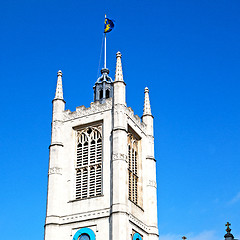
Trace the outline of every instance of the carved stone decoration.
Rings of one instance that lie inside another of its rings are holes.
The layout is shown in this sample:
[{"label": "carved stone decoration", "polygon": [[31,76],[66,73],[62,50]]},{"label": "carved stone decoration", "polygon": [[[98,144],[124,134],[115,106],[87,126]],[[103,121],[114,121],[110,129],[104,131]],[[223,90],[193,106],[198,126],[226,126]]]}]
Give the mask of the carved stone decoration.
[{"label": "carved stone decoration", "polygon": [[120,160],[127,161],[127,155],[119,153],[114,153],[112,157],[113,160]]},{"label": "carved stone decoration", "polygon": [[88,108],[84,107],[86,106],[81,106],[76,108],[76,111],[72,112],[69,110],[64,111],[63,116],[64,114],[64,121],[72,120],[80,117],[87,116],[100,112],[106,111],[112,109],[112,99],[110,98],[105,100],[107,101],[101,105],[98,101],[96,102],[91,103],[91,106]]},{"label": "carved stone decoration", "polygon": [[102,125],[98,125],[100,126],[96,126],[92,127],[92,126],[88,128],[89,127],[80,130],[78,131],[77,132],[77,142],[79,142],[79,138],[82,134],[82,133],[86,131],[90,128],[94,131],[92,133],[93,135],[95,129],[96,130],[102,135]]},{"label": "carved stone decoration", "polygon": [[62,175],[62,168],[57,167],[53,167],[49,169],[49,174],[48,172],[49,175],[54,174],[58,174]]},{"label": "carved stone decoration", "polygon": [[149,186],[157,188],[157,186],[156,181],[152,180],[149,180],[148,185]]}]

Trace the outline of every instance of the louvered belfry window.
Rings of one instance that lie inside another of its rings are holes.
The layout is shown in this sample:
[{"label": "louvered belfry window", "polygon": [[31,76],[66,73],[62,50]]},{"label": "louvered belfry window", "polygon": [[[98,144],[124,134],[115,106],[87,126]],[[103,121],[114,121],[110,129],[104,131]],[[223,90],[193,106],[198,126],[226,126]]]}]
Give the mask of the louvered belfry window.
[{"label": "louvered belfry window", "polygon": [[84,129],[77,132],[77,153],[76,174],[76,199],[81,199],[99,196],[102,194],[102,126],[98,126],[96,127],[88,127]]},{"label": "louvered belfry window", "polygon": [[129,199],[135,203],[136,204],[138,204],[138,143],[131,133],[129,133],[128,136],[128,164],[129,182]]}]

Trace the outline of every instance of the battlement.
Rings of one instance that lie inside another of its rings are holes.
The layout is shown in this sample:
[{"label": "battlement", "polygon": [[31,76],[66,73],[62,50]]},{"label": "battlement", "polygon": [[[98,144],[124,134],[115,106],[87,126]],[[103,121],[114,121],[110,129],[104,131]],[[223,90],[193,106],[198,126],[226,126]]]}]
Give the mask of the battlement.
[{"label": "battlement", "polygon": [[132,108],[131,107],[127,107],[126,110],[128,117],[131,118],[134,123],[138,125],[138,127],[142,129],[143,130],[147,129],[146,128],[146,124],[142,122],[140,117],[136,114],[134,114],[134,112]]},{"label": "battlement", "polygon": [[87,108],[83,105],[78,107],[76,107],[76,111],[72,112],[69,110],[65,110],[63,114],[64,116],[64,121],[67,121],[75,119],[81,117],[88,116],[94,114],[112,109],[112,98],[108,98],[105,103],[99,103],[99,101],[93,102],[89,105],[91,106]]}]

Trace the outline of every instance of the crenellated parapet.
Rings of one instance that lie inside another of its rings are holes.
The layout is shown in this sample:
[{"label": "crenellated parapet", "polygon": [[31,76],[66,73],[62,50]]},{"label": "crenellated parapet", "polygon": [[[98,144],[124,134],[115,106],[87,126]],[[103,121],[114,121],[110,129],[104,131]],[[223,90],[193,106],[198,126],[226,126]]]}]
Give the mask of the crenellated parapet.
[{"label": "crenellated parapet", "polygon": [[63,120],[65,121],[74,120],[74,119],[86,116],[89,116],[96,113],[101,112],[107,111],[112,109],[112,98],[107,98],[109,99],[106,99],[105,103],[100,103],[99,101],[93,102],[89,105],[91,106],[87,108],[84,106],[83,105],[76,108],[76,111],[72,112],[69,110],[64,111],[63,116],[64,116]]},{"label": "crenellated parapet", "polygon": [[145,132],[146,128],[146,124],[145,123],[141,121],[141,119],[138,115],[134,113],[133,109],[131,107],[127,107],[126,110],[126,114],[130,119],[131,117],[131,119],[136,126],[137,124],[138,128],[139,128]]}]

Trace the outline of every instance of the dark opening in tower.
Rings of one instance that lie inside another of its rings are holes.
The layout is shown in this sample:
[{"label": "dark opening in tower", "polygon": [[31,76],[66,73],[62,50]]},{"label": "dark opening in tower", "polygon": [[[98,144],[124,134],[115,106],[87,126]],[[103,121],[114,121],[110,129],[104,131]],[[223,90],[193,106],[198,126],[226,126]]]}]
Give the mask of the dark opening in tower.
[{"label": "dark opening in tower", "polygon": [[103,97],[103,90],[101,89],[100,91],[99,98],[102,99]]},{"label": "dark opening in tower", "polygon": [[106,98],[109,98],[110,96],[110,90],[108,88],[106,91]]}]

